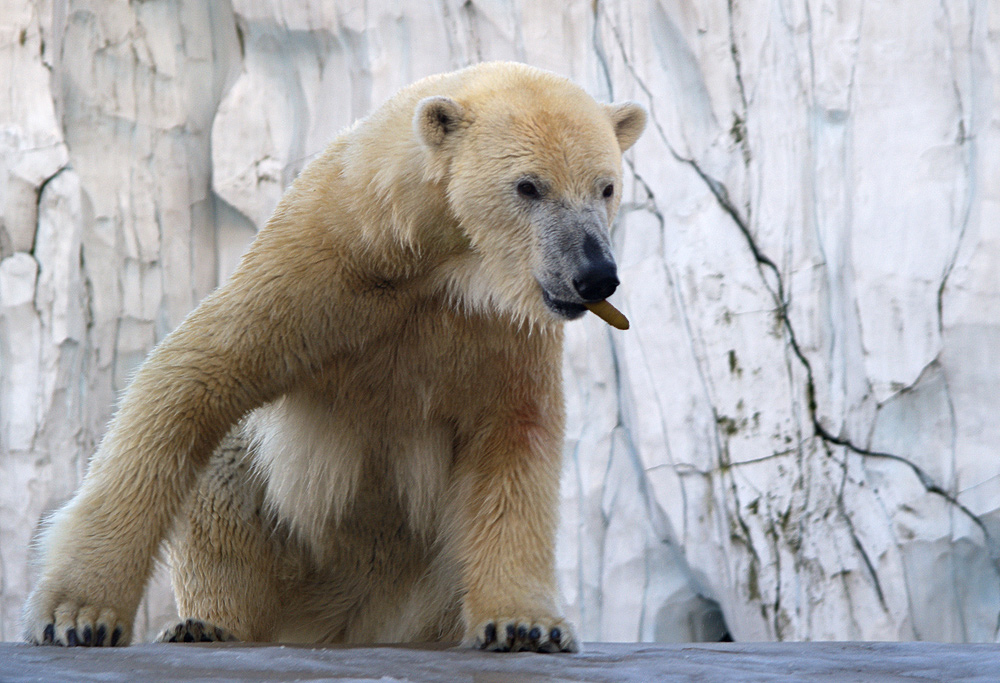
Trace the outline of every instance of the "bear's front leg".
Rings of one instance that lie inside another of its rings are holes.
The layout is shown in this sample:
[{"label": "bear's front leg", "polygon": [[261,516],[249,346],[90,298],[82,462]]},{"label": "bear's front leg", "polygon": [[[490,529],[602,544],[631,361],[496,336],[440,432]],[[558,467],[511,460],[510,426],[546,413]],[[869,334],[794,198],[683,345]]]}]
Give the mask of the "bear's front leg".
[{"label": "bear's front leg", "polygon": [[274,221],[260,234],[231,280],[209,297],[153,351],[136,374],[76,496],[53,519],[41,538],[40,577],[26,604],[23,618],[25,639],[35,644],[105,646],[129,644],[136,611],[159,547],[218,443],[239,419],[253,409],[275,399],[317,371],[344,349],[356,349],[382,334],[395,320],[385,309],[401,316],[407,306],[373,306],[367,293],[338,271],[326,229],[311,233],[294,212],[280,214],[289,222]]},{"label": "bear's front leg", "polygon": [[463,614],[466,626],[464,645],[495,651],[577,652],[579,648],[571,625],[562,619],[557,607],[554,556],[563,427],[561,401],[555,400],[548,411],[535,402],[520,406],[456,461],[460,495],[455,496],[460,532],[460,557],[464,592]]}]

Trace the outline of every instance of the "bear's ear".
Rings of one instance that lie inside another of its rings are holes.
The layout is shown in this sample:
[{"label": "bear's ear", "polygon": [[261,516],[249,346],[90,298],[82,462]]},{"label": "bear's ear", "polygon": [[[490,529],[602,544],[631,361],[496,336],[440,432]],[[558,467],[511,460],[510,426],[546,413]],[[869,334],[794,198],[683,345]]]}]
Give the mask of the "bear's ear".
[{"label": "bear's ear", "polygon": [[433,96],[422,99],[417,105],[413,120],[414,130],[418,138],[423,144],[432,149],[440,147],[449,135],[460,129],[466,121],[466,113],[464,108],[455,100],[442,96]]},{"label": "bear's ear", "polygon": [[647,117],[645,109],[637,103],[631,102],[623,102],[625,103],[605,105],[609,115],[617,137],[621,151],[624,152],[636,142],[645,128]]}]

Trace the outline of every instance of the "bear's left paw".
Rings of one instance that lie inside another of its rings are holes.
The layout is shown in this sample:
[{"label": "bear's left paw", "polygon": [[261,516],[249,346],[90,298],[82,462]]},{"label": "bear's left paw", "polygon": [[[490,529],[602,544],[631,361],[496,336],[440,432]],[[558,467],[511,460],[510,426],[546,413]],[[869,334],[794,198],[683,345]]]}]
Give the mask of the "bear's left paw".
[{"label": "bear's left paw", "polygon": [[555,618],[507,617],[499,617],[484,621],[467,633],[466,642],[474,648],[498,652],[514,652],[527,651],[548,653],[557,652],[578,652],[579,648],[571,626],[563,620]]},{"label": "bear's left paw", "polygon": [[233,642],[238,640],[231,632],[224,628],[196,619],[187,619],[166,628],[156,637],[155,642],[187,643],[196,642]]}]

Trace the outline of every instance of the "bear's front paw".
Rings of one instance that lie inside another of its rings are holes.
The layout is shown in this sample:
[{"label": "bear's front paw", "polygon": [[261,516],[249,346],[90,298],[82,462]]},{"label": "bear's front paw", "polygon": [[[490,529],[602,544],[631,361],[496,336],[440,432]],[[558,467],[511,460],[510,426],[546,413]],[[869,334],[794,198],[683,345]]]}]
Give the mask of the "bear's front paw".
[{"label": "bear's front paw", "polygon": [[131,626],[113,609],[79,604],[72,601],[63,601],[47,609],[43,608],[31,611],[25,616],[26,633],[25,638],[29,643],[40,645],[55,645],[71,647],[79,646],[92,647],[111,647],[128,645],[131,638]]},{"label": "bear's front paw", "polygon": [[156,637],[155,642],[183,643],[202,642],[234,642],[238,640],[230,631],[207,622],[196,619],[187,619],[166,628]]},{"label": "bear's front paw", "polygon": [[562,619],[554,618],[508,617],[498,617],[483,621],[468,631],[465,642],[472,647],[488,651],[505,652],[531,651],[536,652],[578,652],[579,648],[571,626]]}]

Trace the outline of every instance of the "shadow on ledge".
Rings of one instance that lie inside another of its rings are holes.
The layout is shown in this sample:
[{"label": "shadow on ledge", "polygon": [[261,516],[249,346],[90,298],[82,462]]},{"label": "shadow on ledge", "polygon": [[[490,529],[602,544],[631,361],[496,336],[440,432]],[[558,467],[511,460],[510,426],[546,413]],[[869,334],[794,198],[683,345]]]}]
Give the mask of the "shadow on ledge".
[{"label": "shadow on ledge", "polygon": [[241,644],[149,644],[113,649],[36,647],[15,643],[0,643],[0,681],[80,681],[211,680],[215,681],[338,680],[437,682],[577,681],[598,682],[697,681],[701,683],[722,683],[783,680],[788,681],[1000,681],[1000,645],[982,644],[961,645],[929,643],[773,643],[651,644],[589,643],[580,655],[494,654],[442,646],[309,647]]}]

